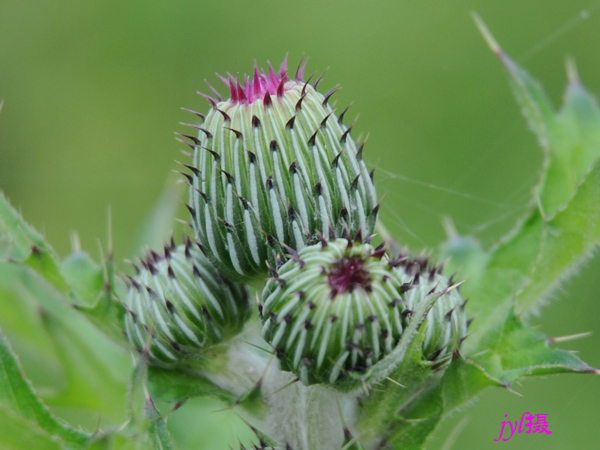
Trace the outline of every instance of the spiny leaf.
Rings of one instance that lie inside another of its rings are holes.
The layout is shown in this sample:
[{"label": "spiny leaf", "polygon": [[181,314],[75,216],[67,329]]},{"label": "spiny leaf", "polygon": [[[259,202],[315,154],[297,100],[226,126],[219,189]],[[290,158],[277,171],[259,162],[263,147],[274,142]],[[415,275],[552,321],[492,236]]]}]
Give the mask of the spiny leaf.
[{"label": "spiny leaf", "polygon": [[582,362],[578,357],[567,351],[550,348],[548,339],[541,333],[525,326],[514,314],[509,308],[499,319],[504,323],[498,333],[488,335],[485,345],[486,350],[472,358],[485,369],[487,373],[508,385],[523,375],[545,375],[568,372],[596,373],[595,369]]},{"label": "spiny leaf", "polygon": [[43,276],[60,292],[67,292],[69,288],[67,283],[60,271],[58,259],[54,251],[41,235],[32,227],[24,221],[20,214],[12,207],[2,192],[0,192],[0,235],[9,242],[9,248],[6,256],[8,261],[22,263],[31,267]]},{"label": "spiny leaf", "polygon": [[[595,100],[581,85],[572,63],[568,65],[569,83],[562,109],[556,112],[537,82],[506,55],[480,20],[476,18],[477,23],[493,51],[505,66],[512,80],[516,97],[523,107],[524,112],[545,151],[542,175],[530,210],[524,220],[495,248],[489,251],[485,269],[474,275],[466,287],[473,300],[469,306],[474,314],[488,316],[495,306],[514,296],[517,314],[527,313],[541,303],[557,286],[557,282],[571,274],[600,241],[600,190],[598,182],[600,171],[596,162],[600,155],[600,113]],[[473,337],[469,344],[472,348],[478,341]],[[477,322],[486,323],[478,317]]]},{"label": "spiny leaf", "polygon": [[153,444],[155,450],[172,450],[172,445],[170,435],[167,429],[166,422],[156,407],[152,398],[148,395],[145,400],[144,408],[147,418],[150,422],[149,431],[152,437]]},{"label": "spiny leaf", "polygon": [[373,393],[361,402],[362,409],[359,422],[361,434],[368,442],[378,441],[379,448],[396,448],[421,449],[437,426],[442,417],[467,402],[486,388],[492,386],[503,387],[504,384],[485,373],[480,366],[457,355],[445,372],[432,373],[432,368],[423,362],[421,352],[422,330],[408,349],[405,362],[399,369],[379,386],[373,388]]},{"label": "spiny leaf", "polygon": [[167,402],[175,404],[180,404],[191,398],[198,396],[213,396],[218,398],[228,405],[233,405],[236,400],[235,396],[196,374],[189,374],[182,371],[176,371],[152,366],[148,368],[148,388],[151,395],[156,401]]},{"label": "spiny leaf", "polygon": [[48,450],[60,450],[64,449],[64,441],[42,429],[34,423],[25,419],[21,416],[10,409],[0,404],[0,441],[4,450],[20,450],[25,449]]},{"label": "spiny leaf", "polygon": [[[5,414],[9,416],[6,420],[16,421],[14,414],[36,427],[48,433],[50,437],[54,437],[74,448],[84,448],[90,438],[87,434],[74,430],[59,422],[55,419],[33,390],[22,370],[15,355],[12,351],[7,340],[0,330],[0,406]],[[13,415],[7,413],[12,410]],[[40,430],[40,440],[42,434]]]}]

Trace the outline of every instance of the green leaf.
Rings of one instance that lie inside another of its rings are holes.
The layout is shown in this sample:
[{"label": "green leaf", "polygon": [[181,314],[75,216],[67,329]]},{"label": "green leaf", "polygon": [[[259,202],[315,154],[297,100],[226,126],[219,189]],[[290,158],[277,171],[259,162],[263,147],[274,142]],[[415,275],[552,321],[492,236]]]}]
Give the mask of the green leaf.
[{"label": "green leaf", "polygon": [[173,404],[180,404],[191,398],[198,396],[212,396],[218,398],[228,405],[233,405],[237,399],[233,394],[220,388],[213,383],[198,374],[190,374],[185,372],[155,367],[148,367],[147,379],[148,389],[153,399],[162,402],[169,402]]},{"label": "green leaf", "polygon": [[115,285],[112,257],[108,257],[104,268],[92,261],[88,255],[77,248],[67,259],[61,262],[51,247],[39,233],[25,221],[0,191],[0,241],[3,245],[2,255],[7,262],[21,264],[31,268],[39,274],[59,292],[68,296],[65,300],[78,306],[100,326],[114,337],[120,336],[120,325],[123,312],[112,296]]},{"label": "green leaf", "polygon": [[34,423],[25,419],[13,411],[0,404],[0,443],[3,450],[21,450],[25,449],[46,450],[60,450],[64,449],[64,442],[60,439],[50,434],[42,429]]},{"label": "green leaf", "polygon": [[[562,280],[572,273],[600,242],[600,169],[596,162],[600,156],[600,113],[595,100],[581,85],[572,63],[568,65],[569,83],[561,111],[555,111],[538,83],[506,55],[480,20],[475,18],[483,35],[510,75],[516,97],[544,150],[544,161],[540,184],[536,190],[530,211],[521,223],[496,247],[489,251],[485,268],[474,274],[465,287],[473,301],[469,306],[480,322],[484,324],[497,306],[510,298],[514,298],[517,315],[527,313],[543,302]],[[477,347],[478,338],[473,337],[468,345]]]},{"label": "green leaf", "polygon": [[167,428],[165,419],[161,415],[150,396],[147,396],[145,402],[145,407],[144,407],[146,415],[150,423],[149,430],[155,450],[172,450],[172,446],[171,439]]},{"label": "green leaf", "polygon": [[[17,421],[14,415],[37,426],[48,433],[52,437],[56,437],[73,448],[83,448],[89,440],[89,435],[76,431],[57,421],[50,413],[48,409],[37,396],[24,374],[17,359],[4,336],[0,330],[0,404],[7,416],[11,416],[10,421]],[[13,411],[13,415],[8,414],[6,410]]]},{"label": "green leaf", "polygon": [[119,286],[114,276],[113,259],[109,256],[105,262],[104,267],[94,262],[88,254],[76,248],[61,264],[61,270],[69,284],[71,289],[71,301],[73,305],[94,323],[97,327],[114,340],[128,347],[122,331],[124,309],[120,306],[115,297],[115,292]]},{"label": "green leaf", "polygon": [[549,340],[541,333],[524,326],[520,320],[509,309],[501,319],[503,324],[499,332],[493,335],[488,335],[488,339],[485,344],[486,350],[478,355],[474,355],[473,359],[484,368],[486,372],[507,385],[522,376],[529,375],[545,375],[568,372],[596,373],[596,370],[586,364],[573,354],[563,350],[549,348]]},{"label": "green leaf", "polygon": [[373,390],[372,394],[361,402],[362,407],[359,419],[361,436],[369,441],[377,441],[378,448],[385,448],[388,444],[392,448],[421,449],[444,415],[463,405],[486,388],[492,386],[505,386],[501,382],[490,377],[478,365],[459,356],[455,357],[445,372],[432,373],[432,367],[424,361],[421,352],[423,335],[423,330],[410,345],[404,362],[392,375]]},{"label": "green leaf", "polygon": [[41,235],[32,227],[24,221],[20,214],[12,207],[2,192],[0,192],[0,236],[8,243],[5,256],[8,261],[23,263],[31,267],[43,276],[60,292],[68,292],[69,287],[61,272],[57,256],[54,251]]}]

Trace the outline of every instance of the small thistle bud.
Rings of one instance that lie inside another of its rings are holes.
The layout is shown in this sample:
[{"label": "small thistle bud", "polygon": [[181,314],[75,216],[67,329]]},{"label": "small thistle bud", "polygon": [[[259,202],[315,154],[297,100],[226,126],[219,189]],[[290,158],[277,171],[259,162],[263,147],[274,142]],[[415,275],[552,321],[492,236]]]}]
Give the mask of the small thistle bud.
[{"label": "small thistle bud", "polygon": [[228,281],[220,275],[192,241],[187,240],[185,245],[176,246],[167,244],[163,255],[152,251],[142,260],[135,276],[129,278],[129,287],[125,304],[126,310],[125,329],[130,342],[137,350],[148,354],[151,363],[164,366],[185,365],[200,357],[204,349],[240,332],[249,314],[249,299],[247,289],[242,285]]},{"label": "small thistle bud", "polygon": [[[262,293],[261,315],[263,337],[276,349],[283,370],[293,371],[304,384],[323,383],[335,384],[345,389],[354,382],[348,375],[363,373],[376,364],[395,348],[420,301],[433,291],[441,291],[448,287],[448,280],[434,268],[428,268],[425,260],[410,260],[406,257],[390,261],[382,249],[348,239],[337,239],[323,244],[307,246],[282,266],[267,284]],[[439,366],[450,360],[452,353],[466,333],[466,322],[460,296],[454,288],[441,296],[427,315],[423,356]]]},{"label": "small thistle bud", "polygon": [[317,233],[332,229],[338,237],[345,226],[352,233],[360,229],[369,235],[374,229],[377,211],[377,202],[374,184],[362,159],[362,151],[350,136],[351,128],[343,124],[343,113],[338,119],[328,100],[335,90],[322,95],[303,78],[304,65],[300,66],[294,78],[290,79],[285,60],[278,73],[269,65],[268,73],[255,68],[253,80],[247,77],[243,82],[232,77],[222,79],[230,90],[230,98],[225,101],[210,99],[212,106],[199,130],[197,137],[188,137],[194,153],[190,193],[190,208],[195,236],[219,270],[235,281],[245,281],[268,274],[268,264],[275,266],[277,253],[281,253],[284,245],[299,250],[318,241]]}]

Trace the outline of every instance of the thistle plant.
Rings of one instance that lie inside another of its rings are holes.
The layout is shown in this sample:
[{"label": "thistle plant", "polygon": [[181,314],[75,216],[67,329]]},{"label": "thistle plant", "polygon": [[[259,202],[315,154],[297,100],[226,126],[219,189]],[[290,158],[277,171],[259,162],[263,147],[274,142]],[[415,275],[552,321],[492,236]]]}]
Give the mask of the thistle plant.
[{"label": "thistle plant", "polygon": [[362,159],[363,146],[357,146],[350,135],[352,126],[346,127],[343,122],[345,111],[337,116],[328,103],[336,88],[324,94],[317,92],[318,80],[312,85],[304,79],[305,64],[300,64],[293,79],[289,77],[286,59],[277,73],[270,64],[268,73],[255,68],[254,76],[241,81],[232,77],[222,79],[230,91],[230,98],[225,102],[217,91],[218,99],[202,93],[213,106],[206,115],[193,112],[202,119],[202,124],[187,124],[198,132],[196,136],[182,134],[194,152],[189,174],[190,190],[189,208],[195,236],[205,253],[222,273],[235,280],[248,281],[266,275],[268,265],[274,266],[277,256],[285,256],[284,245],[298,250],[317,241],[317,233],[332,227],[339,236],[343,227],[368,234],[374,231],[378,208],[373,181]]},{"label": "thistle plant", "polygon": [[[330,105],[335,89],[323,94],[317,90],[321,78],[305,77],[303,61],[291,78],[286,60],[278,71],[255,69],[252,78],[221,77],[230,92],[226,100],[212,86],[207,113],[190,110],[199,120],[190,124],[195,133],[179,135],[192,150],[184,179],[188,186],[189,234],[171,239],[160,249],[149,249],[129,273],[117,274],[110,247],[101,265],[93,261],[75,244],[74,253],[62,261],[39,233],[29,226],[4,197],[0,197],[1,269],[15,279],[24,280],[40,311],[39,321],[58,347],[68,382],[86,394],[88,415],[103,414],[117,401],[127,405],[122,414],[110,418],[113,424],[96,429],[48,409],[27,378],[5,335],[0,334],[0,436],[2,448],[103,449],[172,448],[167,418],[194,396],[215,397],[242,417],[254,435],[253,441],[240,443],[239,449],[422,449],[441,420],[489,387],[508,388],[521,377],[571,372],[599,373],[570,352],[553,348],[551,339],[528,325],[528,318],[600,242],[600,223],[596,209],[600,199],[600,109],[579,80],[573,63],[568,64],[569,83],[563,108],[557,113],[538,84],[506,55],[477,18],[483,36],[509,73],[517,99],[544,149],[544,165],[529,210],[508,235],[488,250],[467,236],[451,236],[436,257],[406,251],[376,222],[379,205],[372,174],[363,160],[363,145],[355,142],[341,112]],[[96,355],[92,366],[79,363],[88,354]],[[106,350],[96,356],[99,341]]]}]

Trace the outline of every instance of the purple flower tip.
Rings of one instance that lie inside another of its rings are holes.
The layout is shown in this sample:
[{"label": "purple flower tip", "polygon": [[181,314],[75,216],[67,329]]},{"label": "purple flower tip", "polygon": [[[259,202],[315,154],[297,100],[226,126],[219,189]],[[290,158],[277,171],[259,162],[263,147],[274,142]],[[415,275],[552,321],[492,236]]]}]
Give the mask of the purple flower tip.
[{"label": "purple flower tip", "polygon": [[[278,71],[275,71],[269,60],[268,65],[268,71],[260,70],[255,62],[254,73],[252,79],[246,75],[241,82],[239,77],[235,77],[230,74],[226,77],[217,74],[220,79],[230,89],[230,102],[244,104],[250,104],[258,100],[262,100],[266,97],[270,97],[275,96],[280,97],[284,95],[286,91],[293,87],[295,83],[287,83],[291,81],[288,75],[288,57],[286,55]],[[294,81],[298,83],[304,82],[304,73],[307,61],[303,58],[299,64],[295,74]],[[205,96],[214,104],[211,97]]]}]

